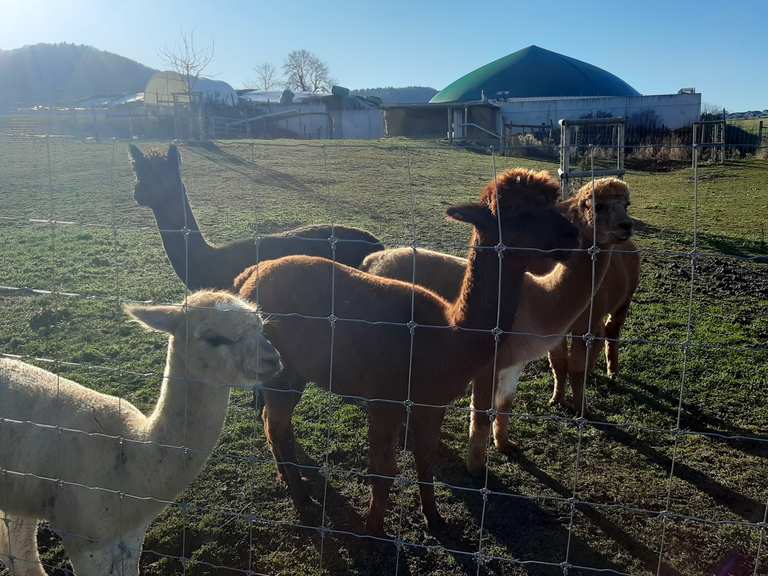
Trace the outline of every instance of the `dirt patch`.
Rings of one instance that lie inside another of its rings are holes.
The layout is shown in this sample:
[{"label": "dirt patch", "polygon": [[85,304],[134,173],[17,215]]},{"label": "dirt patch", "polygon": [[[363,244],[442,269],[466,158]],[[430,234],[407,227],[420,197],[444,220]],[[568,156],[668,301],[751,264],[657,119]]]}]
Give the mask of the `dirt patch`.
[{"label": "dirt patch", "polygon": [[[697,259],[695,270],[695,291],[712,296],[747,296],[759,298],[768,298],[768,265],[764,264],[748,262],[732,258],[706,255]],[[662,268],[666,268],[675,276],[686,281],[690,281],[691,271],[690,261],[683,259],[678,259],[673,261],[655,262]]]}]

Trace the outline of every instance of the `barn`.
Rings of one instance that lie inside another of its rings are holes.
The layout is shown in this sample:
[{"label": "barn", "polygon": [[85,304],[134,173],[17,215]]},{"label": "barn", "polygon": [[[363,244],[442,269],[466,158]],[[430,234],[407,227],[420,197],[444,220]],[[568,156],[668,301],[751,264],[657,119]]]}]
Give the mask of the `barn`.
[{"label": "barn", "polygon": [[644,95],[616,75],[590,64],[534,45],[520,50],[480,67],[459,78],[440,91],[426,104],[388,107],[386,113],[387,134],[391,136],[407,136],[465,138],[480,140],[498,138],[523,127],[538,126],[555,127],[560,119],[576,119],[611,116],[623,117],[629,125],[642,125],[647,128],[663,128],[674,129],[686,126],[699,119],[702,95],[689,88],[673,94]]},{"label": "barn", "polygon": [[[184,77],[176,72],[170,71],[156,72],[148,81],[144,93],[144,101],[146,105],[155,106],[172,106],[176,104],[186,104],[190,102]],[[204,100],[233,106],[237,104],[238,100],[236,92],[228,83],[201,77],[194,81],[192,89],[193,93],[199,93]]]}]

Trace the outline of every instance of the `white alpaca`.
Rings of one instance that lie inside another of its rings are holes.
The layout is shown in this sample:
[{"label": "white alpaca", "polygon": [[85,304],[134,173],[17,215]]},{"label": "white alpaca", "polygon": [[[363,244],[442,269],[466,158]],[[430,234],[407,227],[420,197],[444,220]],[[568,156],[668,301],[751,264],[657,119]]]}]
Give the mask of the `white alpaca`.
[{"label": "white alpaca", "polygon": [[277,374],[282,368],[278,353],[262,333],[263,322],[255,306],[224,292],[198,292],[188,297],[187,306],[141,306],[125,308],[129,314],[147,327],[171,334],[160,399],[149,417],[126,401],[94,391],[42,369],[12,359],[0,359],[0,560],[17,576],[44,576],[35,540],[37,520],[47,520],[62,537],[64,547],[78,576],[136,576],[146,530],[153,519],[199,474],[218,440],[227,410],[231,385],[258,383]]}]

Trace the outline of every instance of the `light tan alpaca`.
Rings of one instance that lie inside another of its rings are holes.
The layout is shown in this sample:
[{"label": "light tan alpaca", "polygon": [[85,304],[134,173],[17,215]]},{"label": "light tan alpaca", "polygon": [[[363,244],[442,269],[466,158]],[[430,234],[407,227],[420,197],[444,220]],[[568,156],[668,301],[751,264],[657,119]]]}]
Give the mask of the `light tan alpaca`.
[{"label": "light tan alpaca", "polygon": [[[626,319],[631,301],[640,279],[640,259],[637,246],[630,240],[616,246],[612,254],[609,270],[595,295],[591,314],[592,320],[590,325],[590,310],[589,305],[572,325],[569,332],[574,335],[569,353],[565,338],[549,352],[549,359],[554,379],[554,388],[551,403],[565,404],[564,400],[567,378],[570,379],[573,396],[572,408],[579,413],[582,406],[585,372],[588,374],[594,369],[601,340],[604,339],[604,349],[608,377],[616,378],[619,368],[618,350],[620,331]],[[591,333],[597,342],[587,347],[587,339],[580,337]]]},{"label": "light tan alpaca", "polygon": [[[505,412],[509,410],[516,391],[520,373],[527,362],[540,357],[559,344],[589,305],[592,289],[592,260],[586,252],[579,252],[544,275],[525,274],[521,291],[521,303],[510,331],[519,333],[508,336],[499,350],[496,366],[498,382],[495,392],[496,409]],[[595,181],[593,203],[591,182],[585,186],[572,198],[560,204],[560,210],[579,228],[582,248],[589,248],[593,242],[595,215],[597,219],[597,245],[600,249],[595,258],[595,289],[598,294],[606,274],[614,268],[619,276],[625,275],[622,264],[638,256],[629,253],[614,261],[611,251],[617,246],[624,246],[631,233],[632,225],[626,211],[629,202],[628,187],[615,177]],[[485,460],[485,447],[490,423],[486,412],[491,406],[493,383],[493,364],[485,367],[474,376],[469,450],[467,460],[468,469],[473,472],[481,470]],[[455,292],[465,264],[460,258],[427,250],[416,250],[416,283],[435,291],[447,298]],[[409,281],[413,278],[414,252],[407,247],[371,254],[363,263],[361,269],[388,277]],[[499,414],[494,423],[494,437],[497,448],[507,449],[508,414]],[[537,259],[536,267],[549,266],[543,259]],[[618,337],[618,323],[612,327]],[[554,401],[564,402],[561,394]]]},{"label": "light tan alpaca", "polygon": [[166,365],[159,400],[148,417],[125,400],[97,392],[35,366],[11,359],[0,359],[0,560],[16,576],[46,576],[37,552],[36,537],[38,520],[45,520],[58,532],[77,576],[137,576],[143,541],[149,524],[199,474],[218,440],[226,415],[231,385],[257,384],[278,374],[282,367],[278,353],[262,333],[262,321],[255,306],[225,292],[200,292],[190,295],[185,306],[140,306],[127,308],[128,313],[149,328],[170,333]]}]

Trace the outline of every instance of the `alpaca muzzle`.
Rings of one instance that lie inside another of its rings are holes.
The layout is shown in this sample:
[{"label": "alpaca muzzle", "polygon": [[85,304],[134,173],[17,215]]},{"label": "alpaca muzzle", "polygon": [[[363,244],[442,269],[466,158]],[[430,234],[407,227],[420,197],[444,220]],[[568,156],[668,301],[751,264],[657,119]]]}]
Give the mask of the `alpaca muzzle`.
[{"label": "alpaca muzzle", "polygon": [[262,347],[259,349],[254,349],[252,353],[244,357],[242,369],[245,375],[250,379],[260,383],[275,377],[282,372],[283,366],[279,352],[276,349],[266,350]]}]

